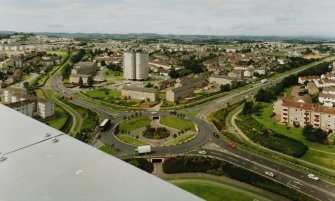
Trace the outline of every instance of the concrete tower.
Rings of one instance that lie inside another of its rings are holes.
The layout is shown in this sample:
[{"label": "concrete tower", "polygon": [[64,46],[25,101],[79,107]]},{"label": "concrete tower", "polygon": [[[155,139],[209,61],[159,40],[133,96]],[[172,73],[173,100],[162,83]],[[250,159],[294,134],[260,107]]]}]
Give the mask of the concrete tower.
[{"label": "concrete tower", "polygon": [[144,80],[148,78],[149,69],[148,62],[148,53],[138,52],[136,54],[136,80]]},{"label": "concrete tower", "polygon": [[149,60],[148,53],[139,52],[135,52],[129,51],[128,52],[124,52],[124,78],[127,80],[144,80],[148,78],[149,69],[149,65],[148,64]]},{"label": "concrete tower", "polygon": [[124,78],[128,80],[135,80],[136,78],[136,70],[135,66],[136,62],[135,53],[133,52],[124,52]]}]

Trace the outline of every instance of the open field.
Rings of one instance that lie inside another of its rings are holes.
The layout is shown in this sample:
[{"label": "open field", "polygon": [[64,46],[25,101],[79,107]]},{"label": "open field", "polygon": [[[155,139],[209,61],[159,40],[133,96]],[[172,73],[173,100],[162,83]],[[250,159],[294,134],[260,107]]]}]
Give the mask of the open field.
[{"label": "open field", "polygon": [[210,181],[212,180],[175,180],[177,181],[172,181],[173,184],[202,198],[208,201],[221,201],[225,200],[244,201],[252,201],[256,199],[257,197],[257,200],[269,200],[257,194],[242,190],[241,188],[237,188],[225,183]]},{"label": "open field", "polygon": [[116,90],[104,89],[95,89],[97,90],[92,90],[84,92],[86,95],[92,98],[103,99],[109,99],[119,97],[121,97],[121,91]]},{"label": "open field", "polygon": [[193,131],[195,131],[195,129],[194,125],[192,121],[186,119],[173,116],[168,116],[160,119],[160,123],[169,127],[175,128],[179,130],[185,130],[189,129]]},{"label": "open field", "polygon": [[67,52],[65,51],[55,50],[51,50],[46,52],[49,54],[55,54],[64,58],[65,57],[67,56]]}]

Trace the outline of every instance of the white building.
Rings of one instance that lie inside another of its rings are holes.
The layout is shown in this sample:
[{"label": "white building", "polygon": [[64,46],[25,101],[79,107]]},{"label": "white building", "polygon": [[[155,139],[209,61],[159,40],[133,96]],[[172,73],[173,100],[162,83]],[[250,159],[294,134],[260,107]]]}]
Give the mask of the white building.
[{"label": "white building", "polygon": [[149,58],[148,53],[140,52],[124,52],[124,78],[128,80],[144,80],[148,78],[149,70]]},{"label": "white building", "polygon": [[124,78],[128,80],[135,80],[136,78],[136,67],[135,69],[136,61],[136,57],[134,52],[124,52]]},{"label": "white building", "polygon": [[136,55],[136,80],[144,80],[148,78],[149,70],[149,58],[148,53],[137,52]]},{"label": "white building", "polygon": [[35,102],[33,101],[28,100],[24,100],[24,101],[9,103],[5,105],[17,111],[30,117],[33,117],[34,115],[35,106]]},{"label": "white building", "polygon": [[53,116],[55,112],[54,109],[54,102],[50,100],[46,99],[37,98],[36,96],[29,95],[23,90],[16,89],[14,88],[12,89],[8,88],[3,91],[4,98],[4,102],[5,100],[7,106],[24,114],[31,117],[36,117],[34,116],[44,119]]},{"label": "white building", "polygon": [[50,100],[46,99],[38,99],[37,102],[36,115],[44,119],[48,117],[53,116],[55,112],[54,109],[54,102]]}]

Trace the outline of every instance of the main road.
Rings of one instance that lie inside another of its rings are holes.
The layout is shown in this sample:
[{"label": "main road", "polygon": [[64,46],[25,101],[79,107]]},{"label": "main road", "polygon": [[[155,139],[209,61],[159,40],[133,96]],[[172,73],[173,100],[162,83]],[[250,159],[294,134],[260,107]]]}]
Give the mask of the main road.
[{"label": "main road", "polygon": [[[259,89],[268,87],[280,81],[289,75],[297,73],[317,64],[308,65],[273,78],[269,78],[267,83],[257,83],[249,88],[233,93],[203,104],[191,108],[180,110],[183,112],[202,109],[202,111],[198,113],[197,117],[188,116],[198,127],[198,134],[196,138],[186,143],[177,146],[167,147],[154,147],[152,157],[166,156],[178,154],[198,154],[198,150],[206,150],[201,147],[209,142],[214,142],[223,151],[219,151],[206,149],[207,153],[212,156],[228,161],[257,173],[263,175],[265,170],[269,170],[275,172],[277,176],[269,178],[283,184],[301,191],[309,195],[321,200],[335,201],[335,185],[324,181],[315,181],[308,178],[306,174],[272,161],[251,154],[243,150],[235,149],[230,149],[227,144],[219,139],[214,137],[212,133],[219,132],[207,118],[208,114],[221,108],[227,104],[244,99],[247,96],[256,93]],[[120,150],[118,157],[122,158],[131,156],[134,148],[133,146],[122,143],[109,132],[106,132],[102,134],[101,140],[107,144]],[[125,114],[124,112],[115,110],[104,106],[98,105],[93,102],[74,97],[72,102],[81,106],[95,111],[107,118],[115,114]],[[64,87],[61,81],[61,76],[55,75],[50,78],[52,79],[51,86],[52,90],[62,96],[73,95],[75,92]],[[114,119],[114,123],[122,122],[122,118]],[[335,57],[329,57],[326,61],[330,61],[335,59]],[[132,113],[127,111],[126,116]],[[145,115],[151,115],[148,111]]]}]

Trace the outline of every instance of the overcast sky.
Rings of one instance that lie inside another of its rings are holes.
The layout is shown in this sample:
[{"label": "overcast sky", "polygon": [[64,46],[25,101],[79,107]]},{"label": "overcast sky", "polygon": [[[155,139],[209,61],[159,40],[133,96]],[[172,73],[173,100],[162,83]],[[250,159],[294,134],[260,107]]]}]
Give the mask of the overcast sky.
[{"label": "overcast sky", "polygon": [[335,36],[335,0],[0,0],[0,30],[32,32],[88,32],[111,33],[151,33],[174,34],[198,34],[221,35],[276,35],[291,36],[302,35]]}]

